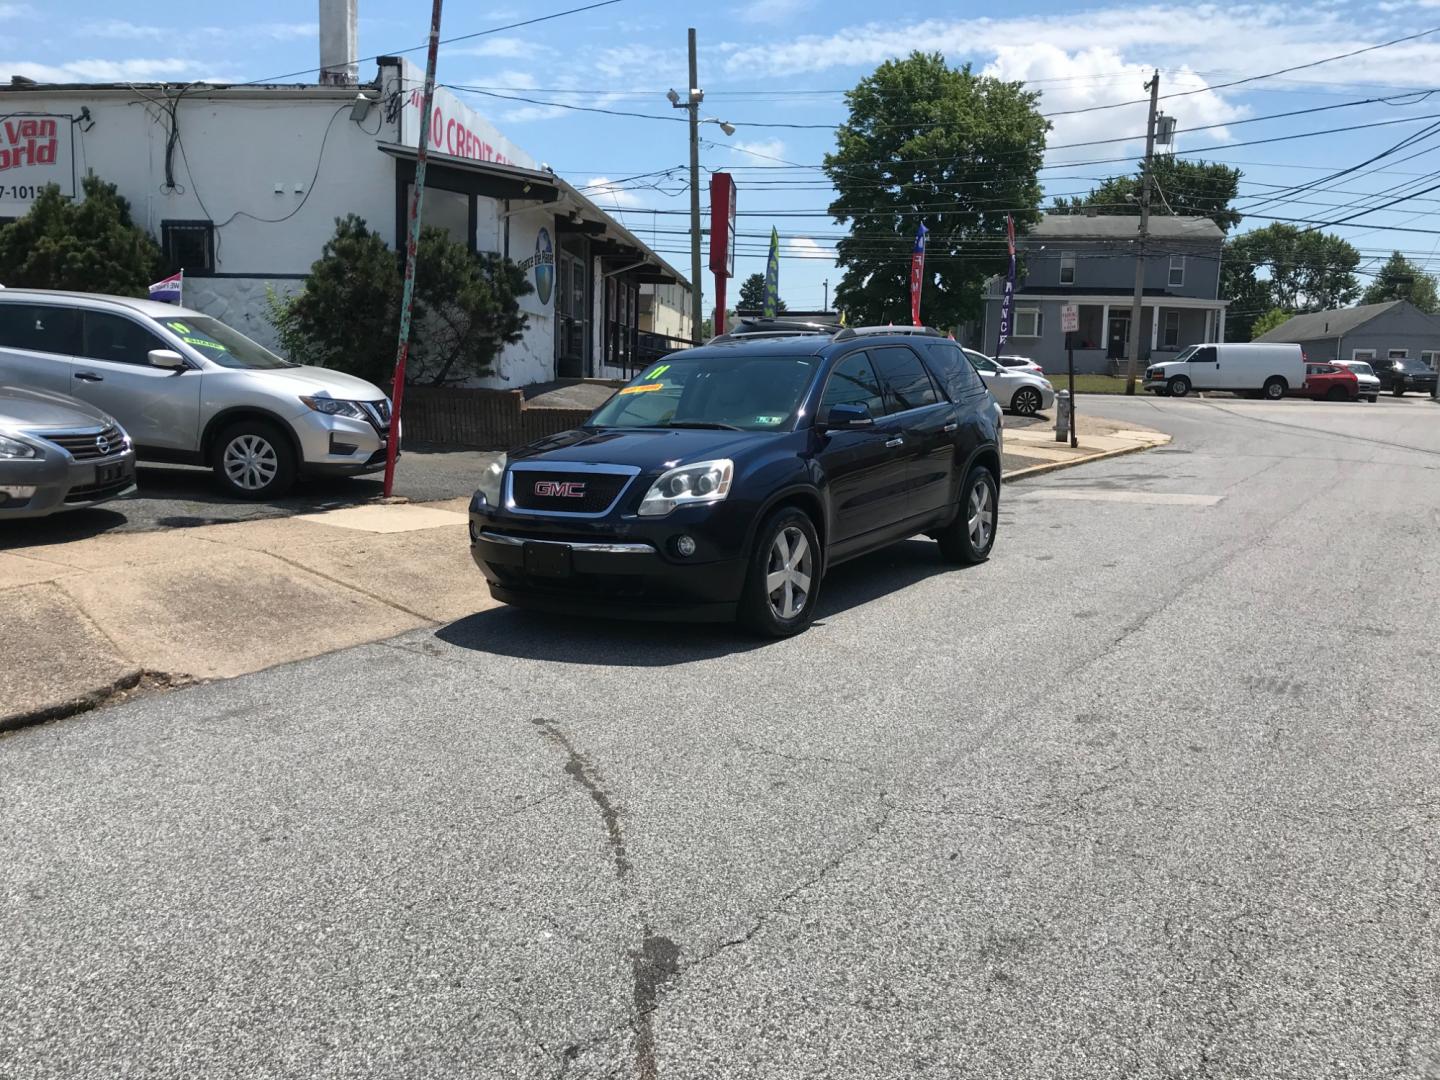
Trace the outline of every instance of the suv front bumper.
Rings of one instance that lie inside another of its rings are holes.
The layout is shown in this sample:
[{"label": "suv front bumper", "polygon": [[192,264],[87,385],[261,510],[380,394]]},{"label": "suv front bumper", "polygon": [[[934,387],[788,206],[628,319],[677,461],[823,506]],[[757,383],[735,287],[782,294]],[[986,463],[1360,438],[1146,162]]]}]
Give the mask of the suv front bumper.
[{"label": "suv front bumper", "polygon": [[300,472],[308,476],[355,475],[377,471],[385,467],[387,436],[370,421],[324,414],[309,409],[291,421],[301,452]]}]

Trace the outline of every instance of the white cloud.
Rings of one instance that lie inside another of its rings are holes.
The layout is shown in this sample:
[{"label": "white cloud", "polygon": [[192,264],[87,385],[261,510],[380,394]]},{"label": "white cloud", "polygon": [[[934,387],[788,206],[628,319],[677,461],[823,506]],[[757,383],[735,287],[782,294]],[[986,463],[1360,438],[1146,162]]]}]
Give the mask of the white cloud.
[{"label": "white cloud", "polygon": [[606,208],[635,208],[643,205],[643,201],[636,192],[617,187],[615,182],[606,176],[591,177],[579,190],[599,206]]},{"label": "white cloud", "polygon": [[[76,32],[90,36],[116,40],[151,40],[190,41],[196,38],[236,40],[240,33],[235,27],[193,26],[180,29],[176,27],[142,24],[111,18],[84,25]],[[244,35],[275,41],[285,41],[318,37],[318,24],[313,22],[274,22],[250,24],[244,27]]]},{"label": "white cloud", "polygon": [[816,260],[833,260],[836,256],[833,248],[806,237],[798,237],[782,241],[782,257],[786,255],[801,259]]},{"label": "white cloud", "polygon": [[549,48],[521,38],[509,37],[492,37],[482,39],[473,44],[451,48],[447,46],[447,53],[451,56],[469,56],[510,59],[533,58],[540,54],[551,52]]},{"label": "white cloud", "polygon": [[741,21],[749,23],[777,24],[786,21],[810,9],[813,5],[813,0],[751,0],[735,13]]},{"label": "white cloud", "polygon": [[150,59],[137,59],[119,61],[101,60],[75,60],[56,65],[41,64],[25,61],[0,61],[0,70],[46,83],[104,82],[157,81],[186,77],[197,78],[208,69],[196,61],[176,58]]},{"label": "white cloud", "polygon": [[724,147],[741,158],[776,160],[784,158],[786,148],[784,142],[778,138],[761,141],[750,141],[720,142],[715,144]]}]

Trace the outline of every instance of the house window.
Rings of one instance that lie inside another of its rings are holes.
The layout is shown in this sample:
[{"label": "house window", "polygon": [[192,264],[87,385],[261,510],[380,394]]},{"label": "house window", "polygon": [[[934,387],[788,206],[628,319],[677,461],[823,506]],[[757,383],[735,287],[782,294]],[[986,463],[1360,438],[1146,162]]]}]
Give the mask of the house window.
[{"label": "house window", "polygon": [[1016,309],[1014,322],[1015,328],[1012,336],[1018,338],[1037,338],[1041,336],[1043,320],[1041,310],[1033,308]]},{"label": "house window", "polygon": [[1375,349],[1352,349],[1352,361],[1374,362],[1376,355]]},{"label": "house window", "polygon": [[1183,286],[1185,270],[1185,255],[1172,255],[1169,262],[1168,285],[1173,286]]},{"label": "house window", "polygon": [[1387,352],[1387,358],[1392,359],[1408,359],[1408,349],[1389,349]]},{"label": "house window", "polygon": [[161,222],[162,251],[165,262],[171,273],[182,270],[191,275],[207,275],[215,273],[214,242],[214,226],[210,220],[170,220]]},{"label": "house window", "polygon": [[1064,284],[1073,284],[1075,280],[1076,256],[1074,252],[1062,252],[1060,258],[1059,283]]},{"label": "house window", "polygon": [[1422,351],[1419,359],[1434,371],[1440,371],[1440,351]]},{"label": "house window", "polygon": [[1178,348],[1180,312],[1176,310],[1165,311],[1163,334],[1163,347],[1167,349]]}]

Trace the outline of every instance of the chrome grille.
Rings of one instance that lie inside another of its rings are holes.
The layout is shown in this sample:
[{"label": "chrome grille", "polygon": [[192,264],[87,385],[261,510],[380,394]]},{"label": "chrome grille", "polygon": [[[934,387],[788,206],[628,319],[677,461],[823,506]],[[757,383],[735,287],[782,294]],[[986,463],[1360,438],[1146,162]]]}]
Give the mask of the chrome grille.
[{"label": "chrome grille", "polygon": [[45,434],[41,437],[65,450],[77,461],[91,460],[111,456],[122,452],[126,447],[126,437],[120,429],[112,425],[101,430],[73,433],[55,433]]},{"label": "chrome grille", "polygon": [[391,405],[389,401],[383,399],[378,401],[358,403],[366,414],[367,418],[378,433],[385,437],[388,433],[391,417]]}]

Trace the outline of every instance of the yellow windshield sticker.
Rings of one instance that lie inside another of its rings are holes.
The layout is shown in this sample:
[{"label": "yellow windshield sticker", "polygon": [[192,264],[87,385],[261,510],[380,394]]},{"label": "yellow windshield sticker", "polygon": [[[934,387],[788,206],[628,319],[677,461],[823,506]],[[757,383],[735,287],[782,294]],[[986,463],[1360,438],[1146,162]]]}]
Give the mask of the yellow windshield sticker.
[{"label": "yellow windshield sticker", "polygon": [[652,380],[657,378],[670,369],[671,365],[667,364],[663,364],[651,371],[644,377]]},{"label": "yellow windshield sticker", "polygon": [[178,321],[171,321],[166,323],[167,327],[182,335],[188,334],[191,332],[189,328],[185,323]]},{"label": "yellow windshield sticker", "polygon": [[622,395],[643,393],[656,391],[664,388],[664,384],[659,382],[630,386],[623,388],[618,392]]},{"label": "yellow windshield sticker", "polygon": [[185,334],[181,339],[188,344],[200,348],[211,349],[220,352],[226,352],[225,347],[219,343],[206,339]]}]

